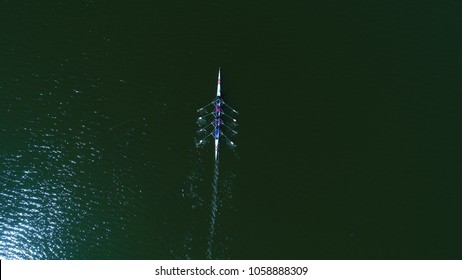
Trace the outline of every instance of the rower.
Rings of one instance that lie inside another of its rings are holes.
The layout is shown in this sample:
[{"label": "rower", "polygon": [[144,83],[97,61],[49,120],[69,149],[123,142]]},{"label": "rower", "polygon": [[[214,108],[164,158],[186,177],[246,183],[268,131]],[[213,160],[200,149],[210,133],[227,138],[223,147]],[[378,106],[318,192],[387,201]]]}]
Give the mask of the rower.
[{"label": "rower", "polygon": [[222,99],[218,98],[215,100],[215,104],[216,108],[221,108],[221,100]]},{"label": "rower", "polygon": [[220,98],[216,98],[215,103],[214,101],[215,105],[215,115],[218,119],[221,115],[221,105],[222,103]]}]

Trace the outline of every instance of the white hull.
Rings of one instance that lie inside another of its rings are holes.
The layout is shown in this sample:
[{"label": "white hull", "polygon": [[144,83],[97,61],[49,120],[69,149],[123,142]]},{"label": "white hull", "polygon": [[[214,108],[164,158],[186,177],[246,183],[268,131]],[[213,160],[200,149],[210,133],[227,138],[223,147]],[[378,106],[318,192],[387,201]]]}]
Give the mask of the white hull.
[{"label": "white hull", "polygon": [[219,71],[218,75],[217,88],[217,97],[220,97],[221,95],[221,85],[220,72],[220,68]]},{"label": "white hull", "polygon": [[219,139],[215,139],[215,160],[217,160],[218,154],[219,143]]},{"label": "white hull", "polygon": [[[217,97],[220,97],[221,95],[221,72],[219,67],[218,79],[217,82]],[[216,138],[215,141],[215,159],[216,161],[218,157],[219,141],[219,135],[217,140]]]}]

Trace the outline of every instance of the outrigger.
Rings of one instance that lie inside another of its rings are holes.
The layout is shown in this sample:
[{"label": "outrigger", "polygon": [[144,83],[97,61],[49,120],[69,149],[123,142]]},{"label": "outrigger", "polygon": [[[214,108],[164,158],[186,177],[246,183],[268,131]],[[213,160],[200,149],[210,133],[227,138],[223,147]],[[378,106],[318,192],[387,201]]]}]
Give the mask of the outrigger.
[{"label": "outrigger", "polygon": [[[236,146],[233,141],[232,141],[224,134],[223,129],[230,132],[233,136],[238,133],[233,129],[237,126],[237,120],[230,115],[224,112],[224,108],[230,109],[235,116],[238,112],[224,102],[221,96],[221,91],[220,68],[218,74],[217,90],[215,99],[211,102],[205,106],[197,110],[201,115],[198,119],[198,124],[202,127],[198,131],[198,133],[208,133],[205,137],[196,144],[200,145],[203,144],[206,139],[210,136],[213,136],[215,143],[215,161],[218,158],[219,142],[221,136],[226,139],[228,144],[234,147]],[[224,117],[229,120],[229,124],[225,124]],[[210,127],[213,127],[213,130],[209,130]]]}]

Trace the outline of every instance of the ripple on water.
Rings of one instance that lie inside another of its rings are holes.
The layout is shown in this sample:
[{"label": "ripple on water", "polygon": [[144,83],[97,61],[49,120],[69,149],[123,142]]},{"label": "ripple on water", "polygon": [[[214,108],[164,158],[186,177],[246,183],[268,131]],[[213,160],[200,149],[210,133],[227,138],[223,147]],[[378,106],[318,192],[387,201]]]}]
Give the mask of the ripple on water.
[{"label": "ripple on water", "polygon": [[[140,193],[124,182],[120,175],[124,173],[123,168],[118,166],[121,161],[113,156],[109,159],[105,154],[105,149],[102,143],[107,117],[101,114],[96,114],[96,109],[88,106],[88,98],[79,91],[80,97],[68,96],[66,100],[56,101],[65,97],[49,95],[45,97],[39,94],[30,96],[19,101],[12,97],[6,101],[12,103],[21,102],[26,104],[27,109],[15,115],[5,111],[0,114],[8,114],[10,121],[1,125],[1,129],[6,132],[3,140],[6,144],[0,155],[0,196],[3,214],[0,218],[0,259],[62,259],[111,258],[111,253],[107,251],[107,245],[113,243],[111,233],[113,229],[124,228],[130,220],[134,203]],[[11,107],[19,107],[17,103]]]}]

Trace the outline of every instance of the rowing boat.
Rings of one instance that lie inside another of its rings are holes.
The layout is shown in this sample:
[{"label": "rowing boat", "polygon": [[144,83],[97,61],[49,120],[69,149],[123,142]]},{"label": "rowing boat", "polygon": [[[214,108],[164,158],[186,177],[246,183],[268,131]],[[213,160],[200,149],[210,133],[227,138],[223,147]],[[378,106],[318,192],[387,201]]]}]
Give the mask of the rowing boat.
[{"label": "rowing boat", "polygon": [[[214,138],[215,148],[214,150],[215,160],[218,160],[219,145],[221,136],[225,139],[230,146],[235,147],[235,143],[226,136],[225,132],[234,135],[238,133],[233,128],[237,126],[237,120],[227,113],[225,113],[225,110],[230,110],[234,116],[239,113],[223,101],[221,94],[221,72],[219,68],[217,85],[216,96],[212,102],[197,110],[201,115],[198,119],[198,123],[201,128],[198,131],[198,133],[206,133],[206,136],[197,143],[198,145],[202,145],[208,137],[212,136]],[[225,122],[225,117],[229,122]]]}]

